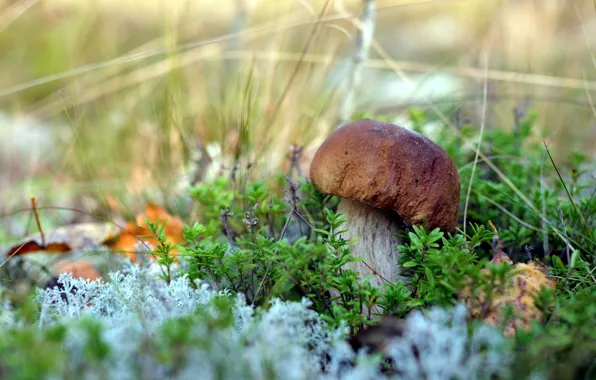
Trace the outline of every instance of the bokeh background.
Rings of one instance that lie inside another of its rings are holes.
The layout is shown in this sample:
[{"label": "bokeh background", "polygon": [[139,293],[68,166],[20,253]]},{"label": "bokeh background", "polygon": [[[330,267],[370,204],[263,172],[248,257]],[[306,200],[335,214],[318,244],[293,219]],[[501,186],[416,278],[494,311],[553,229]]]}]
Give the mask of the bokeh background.
[{"label": "bokeh background", "polygon": [[[596,4],[591,0],[448,0],[432,1],[394,0],[224,0],[216,1],[194,0],[0,0],[0,215],[0,240],[32,232],[28,196],[35,195],[40,206],[83,210],[44,210],[43,223],[58,224],[79,221],[116,209],[134,215],[148,200],[166,204],[185,192],[188,184],[230,169],[238,157],[242,165],[253,163],[248,175],[259,178],[288,168],[287,155],[292,144],[303,147],[301,167],[305,173],[314,150],[335,126],[347,95],[354,94],[351,118],[366,114],[389,118],[407,126],[412,107],[425,114],[434,128],[450,128],[461,120],[480,125],[485,88],[487,101],[486,128],[514,128],[514,111],[538,110],[540,129],[533,138],[547,141],[556,159],[576,150],[596,155]],[[361,82],[350,86],[360,30],[375,27],[367,60],[361,65]],[[360,24],[361,10],[366,3],[374,5],[374,23]]]}]

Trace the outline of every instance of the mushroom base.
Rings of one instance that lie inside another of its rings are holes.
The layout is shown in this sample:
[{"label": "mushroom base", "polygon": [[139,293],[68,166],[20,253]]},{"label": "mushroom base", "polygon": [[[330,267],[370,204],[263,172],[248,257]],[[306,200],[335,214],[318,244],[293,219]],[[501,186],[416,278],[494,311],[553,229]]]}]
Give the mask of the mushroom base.
[{"label": "mushroom base", "polygon": [[[344,266],[359,274],[361,278],[372,274],[371,285],[378,287],[383,286],[386,280],[390,282],[394,282],[404,279],[399,275],[400,271],[397,261],[399,254],[398,245],[404,242],[396,236],[404,222],[395,212],[376,208],[361,202],[343,198],[340,202],[337,212],[343,214],[347,220],[343,226],[348,230],[341,235],[345,240],[360,239],[350,245],[352,255],[364,259],[365,265],[362,261],[349,263]],[[381,312],[380,308],[374,308],[373,313]],[[364,310],[364,314],[368,314],[368,310]]]}]

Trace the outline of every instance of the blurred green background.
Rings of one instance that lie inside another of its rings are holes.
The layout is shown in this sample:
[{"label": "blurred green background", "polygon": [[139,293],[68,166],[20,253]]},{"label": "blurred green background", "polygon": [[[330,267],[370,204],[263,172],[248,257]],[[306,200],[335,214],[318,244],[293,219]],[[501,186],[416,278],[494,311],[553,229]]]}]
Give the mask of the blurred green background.
[{"label": "blurred green background", "polygon": [[[0,210],[3,235],[20,236],[28,231],[30,214],[18,211],[29,206],[29,195],[36,195],[39,205],[79,209],[91,213],[107,209],[136,214],[148,199],[162,203],[186,191],[187,185],[197,178],[209,179],[224,166],[229,170],[239,156],[242,164],[253,163],[248,175],[259,178],[288,168],[287,152],[293,143],[304,147],[300,164],[305,174],[315,149],[335,126],[343,99],[347,96],[363,1],[344,0],[224,0],[216,2],[199,0],[99,0],[93,1],[39,0],[0,0]],[[591,0],[508,0],[414,1],[381,0],[375,2],[374,34],[368,60],[363,64],[361,84],[355,88],[354,117],[367,113],[408,125],[408,110],[413,106],[425,113],[437,129],[460,120],[480,126],[484,81],[488,81],[486,128],[514,128],[514,109],[537,109],[541,131],[533,138],[547,141],[555,156],[579,150],[593,156],[596,152],[596,4]],[[48,224],[85,220],[81,213],[55,210],[41,214]]]}]

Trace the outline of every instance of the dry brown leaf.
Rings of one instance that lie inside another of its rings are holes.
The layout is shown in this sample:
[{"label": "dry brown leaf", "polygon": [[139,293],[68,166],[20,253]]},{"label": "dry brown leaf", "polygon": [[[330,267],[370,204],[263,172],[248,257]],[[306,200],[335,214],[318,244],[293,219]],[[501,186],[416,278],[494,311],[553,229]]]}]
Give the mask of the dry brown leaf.
[{"label": "dry brown leaf", "polygon": [[8,258],[15,255],[21,255],[36,252],[59,253],[65,253],[83,248],[100,246],[108,243],[117,238],[120,229],[112,223],[80,223],[78,224],[66,225],[44,233],[45,242],[43,241],[41,233],[36,233],[25,238],[12,246],[2,253],[3,257]]},{"label": "dry brown leaf", "polygon": [[64,273],[71,273],[73,278],[79,278],[81,277],[88,280],[93,281],[101,278],[101,273],[88,261],[80,261],[60,260],[53,264],[54,270],[57,275]]}]

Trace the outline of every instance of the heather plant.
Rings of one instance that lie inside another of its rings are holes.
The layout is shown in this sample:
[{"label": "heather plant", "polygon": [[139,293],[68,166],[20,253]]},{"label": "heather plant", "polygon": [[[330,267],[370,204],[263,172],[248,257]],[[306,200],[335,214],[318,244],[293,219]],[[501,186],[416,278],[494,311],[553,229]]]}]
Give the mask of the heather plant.
[{"label": "heather plant", "polygon": [[592,379],[596,374],[596,290],[592,287],[579,290],[571,295],[564,294],[552,295],[546,295],[547,299],[554,302],[549,302],[544,305],[549,314],[548,322],[543,325],[535,324],[529,332],[520,332],[517,338],[518,359],[514,367],[514,375],[522,377],[531,372],[543,378],[572,379]]},{"label": "heather plant", "polygon": [[[398,261],[404,269],[404,274],[415,291],[411,295],[408,305],[412,307],[436,305],[446,306],[453,304],[453,296],[465,287],[470,285],[476,292],[490,294],[493,288],[506,281],[510,266],[490,264],[485,256],[478,253],[478,248],[481,244],[492,240],[493,234],[482,226],[472,226],[472,236],[460,234],[446,238],[443,232],[436,229],[427,233],[424,228],[413,226],[414,232],[409,233],[409,244],[400,245],[401,256]],[[490,276],[486,277],[481,275],[481,268],[489,268]]]},{"label": "heather plant", "polygon": [[[488,260],[496,250],[493,233],[485,227],[492,222],[499,233],[501,247],[516,262],[539,260],[547,264],[551,276],[559,281],[557,291],[540,293],[535,302],[543,307],[546,318],[544,324],[536,323],[534,334],[550,334],[561,329],[555,310],[571,302],[580,302],[586,296],[582,291],[593,287],[595,221],[593,187],[585,156],[574,154],[562,168],[557,165],[547,145],[537,142],[535,130],[536,116],[531,110],[524,114],[516,109],[513,129],[490,128],[480,146],[491,154],[499,174],[481,161],[472,182],[470,170],[475,151],[473,146],[462,145],[462,140],[474,141],[479,131],[470,125],[459,125],[459,134],[449,133],[445,127],[432,137],[447,149],[459,168],[462,181],[462,204],[468,203],[463,229],[452,235],[413,226],[405,233],[399,261],[406,279],[404,283],[385,284],[384,289],[375,289],[354,273],[343,268],[346,262],[357,260],[350,255],[350,242],[341,239],[343,216],[334,212],[338,199],[320,193],[307,181],[286,179],[286,198],[279,193],[283,182],[278,178],[267,185],[262,181],[240,185],[232,173],[228,179],[218,179],[214,188],[207,184],[192,188],[191,193],[200,210],[204,210],[206,223],[193,226],[187,240],[196,241],[194,248],[187,246],[186,251],[195,262],[189,268],[200,268],[193,276],[220,283],[234,279],[246,285],[233,285],[253,303],[264,306],[272,296],[287,300],[309,297],[314,309],[334,326],[345,320],[353,333],[379,319],[380,315],[361,315],[362,307],[380,306],[385,315],[405,317],[415,310],[427,310],[435,306],[450,307],[456,304],[458,292],[467,286],[479,293],[488,294],[508,281],[515,272],[512,264],[489,264]],[[524,340],[524,331],[511,344],[524,353],[543,350],[540,339]],[[412,110],[411,115],[412,128],[424,132],[430,121],[422,111]],[[595,356],[586,354],[580,364],[565,363],[579,368]],[[335,298],[330,295],[333,288],[341,295]],[[480,275],[484,267],[489,275]],[[465,190],[471,189],[469,198]],[[578,323],[587,319],[577,318]]]},{"label": "heather plant", "polygon": [[[320,193],[307,179],[295,173],[293,160],[289,172],[253,180],[248,174],[251,169],[238,155],[236,164],[212,179],[188,188],[193,204],[190,223],[184,227],[185,243],[174,246],[165,237],[163,223],[147,221],[147,234],[155,238],[156,246],[138,245],[140,265],[126,264],[124,269],[99,282],[89,282],[64,275],[58,279],[59,288],[40,290],[33,302],[7,303],[0,317],[4,333],[0,345],[8,354],[1,359],[0,366],[8,378],[39,377],[41,373],[67,379],[81,372],[100,379],[118,373],[121,378],[185,378],[199,374],[205,378],[381,378],[385,375],[403,379],[428,378],[589,378],[594,372],[594,259],[594,189],[585,157],[573,154],[568,165],[559,165],[547,145],[532,142],[535,117],[532,112],[515,120],[520,125],[511,131],[490,129],[480,146],[491,151],[499,174],[481,161],[472,181],[469,162],[474,159],[474,147],[460,142],[476,140],[477,129],[461,124],[459,136],[442,130],[430,135],[448,150],[459,168],[462,181],[462,224],[455,234],[411,225],[402,232],[399,263],[405,280],[377,288],[344,266],[349,262],[361,260],[351,252],[351,242],[343,239],[345,216],[337,213],[338,198]],[[488,262],[498,249],[503,249],[515,262],[543,261],[558,287],[538,293],[534,299],[545,318],[507,338],[498,331],[505,325],[489,326],[472,318],[457,297],[464,287],[485,296],[488,309],[492,294],[506,284],[516,272],[513,264]],[[391,338],[382,353],[356,350],[345,341],[379,322],[386,315],[403,320],[402,333]],[[411,114],[412,127],[424,133],[431,121],[425,113],[414,109]],[[48,354],[39,354],[31,348],[18,348],[23,344],[44,347]],[[516,149],[526,150],[522,158]]]},{"label": "heather plant", "polygon": [[[411,279],[408,283],[386,283],[383,289],[376,288],[350,270],[345,269],[345,264],[359,259],[351,254],[349,241],[342,238],[344,217],[332,210],[335,200],[322,194],[304,179],[297,184],[287,177],[287,194],[285,203],[261,182],[247,185],[248,211],[242,209],[240,201],[234,203],[234,192],[239,192],[232,181],[216,181],[215,189],[206,184],[190,190],[201,208],[209,217],[209,223],[189,225],[185,232],[186,244],[180,249],[191,278],[203,280],[245,295],[250,304],[264,305],[273,297],[290,300],[306,297],[311,300],[314,309],[330,322],[337,324],[344,320],[356,330],[380,317],[370,313],[372,306],[380,306],[386,314],[405,316],[412,309],[421,306],[452,305],[455,292],[462,287],[465,276],[476,275],[478,283],[483,280],[477,275],[483,263],[473,251],[482,243],[490,240],[493,235],[481,227],[476,228],[471,236],[457,235],[447,240],[438,229],[428,234],[423,229],[414,226],[408,236],[410,243],[399,248],[403,253],[399,264],[405,268],[404,274]],[[292,239],[286,236],[293,226]],[[363,315],[362,310],[370,310],[368,315]],[[219,210],[220,219],[213,218]],[[333,290],[340,295],[332,296]],[[438,240],[442,240],[440,249]]]},{"label": "heather plant", "polygon": [[[577,152],[564,159],[558,158],[549,148],[547,137],[540,136],[537,126],[537,114],[532,110],[523,111],[517,108],[513,111],[512,128],[489,128],[479,146],[491,159],[496,167],[491,167],[484,161],[480,161],[472,181],[471,170],[476,147],[463,145],[462,141],[477,141],[479,130],[474,125],[462,123],[457,126],[459,134],[448,128],[441,128],[434,138],[447,150],[458,166],[462,183],[462,204],[468,203],[466,220],[460,212],[463,227],[473,232],[492,221],[496,227],[504,250],[515,262],[529,262],[539,260],[547,264],[551,277],[557,280],[556,291],[542,291],[535,300],[547,317],[543,323],[536,322],[530,332],[520,330],[511,343],[517,353],[515,378],[534,376],[541,378],[593,378],[596,355],[592,343],[594,309],[591,305],[593,296],[595,261],[596,204],[593,165],[584,154]],[[458,272],[456,265],[454,272],[443,270],[450,256],[437,255],[435,264],[432,259],[433,248],[441,253],[453,245],[442,243],[439,248],[427,245],[424,249],[431,250],[428,260],[422,262],[422,248],[415,251],[415,259],[408,262],[409,252],[402,256],[403,265],[412,266],[413,276],[422,279],[422,295],[430,283],[439,283],[430,294],[438,298],[445,283],[457,286],[460,277],[474,280],[476,270]],[[414,127],[423,129],[432,121],[429,113],[415,112]],[[490,234],[487,230],[476,249],[481,252],[487,253]],[[508,276],[509,271],[506,265],[499,268],[489,265],[490,270],[500,272],[499,276]],[[414,234],[404,252],[421,246]],[[428,280],[431,276],[452,275],[448,282]],[[474,260],[467,254],[457,259],[458,265]],[[423,237],[433,234],[422,232]],[[466,190],[470,186],[469,198]]]}]

